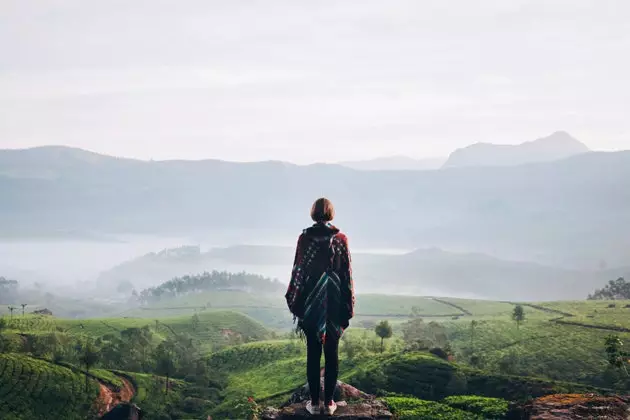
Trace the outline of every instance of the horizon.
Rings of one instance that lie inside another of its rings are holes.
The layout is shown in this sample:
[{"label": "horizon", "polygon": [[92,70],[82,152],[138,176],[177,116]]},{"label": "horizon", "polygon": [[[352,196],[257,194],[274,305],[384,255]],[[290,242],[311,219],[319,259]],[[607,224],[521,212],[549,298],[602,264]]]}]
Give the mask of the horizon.
[{"label": "horizon", "polygon": [[[37,149],[54,148],[76,150],[114,158],[135,160],[139,161],[148,162],[187,161],[193,162],[208,161],[218,161],[234,163],[259,163],[272,162],[287,163],[299,166],[305,166],[323,164],[339,165],[391,159],[407,159],[417,161],[435,161],[446,160],[452,153],[462,148],[455,149],[445,155],[437,156],[413,156],[402,154],[380,155],[363,159],[336,160],[320,161],[305,161],[299,162],[288,160],[274,159],[276,158],[256,160],[234,160],[217,157],[183,158],[171,158],[157,159],[111,154],[95,150],[61,144],[44,144],[40,145],[27,147],[16,147],[0,148],[0,151],[24,151]],[[516,144],[508,143],[500,143],[478,142],[469,144],[462,147],[463,148],[480,144],[499,146],[518,146],[546,138],[557,133],[566,133],[574,139],[588,147],[590,152],[619,152],[630,150],[630,146],[626,149],[614,149],[610,150],[594,149],[587,144],[574,137],[569,133],[563,130],[558,130],[541,137]]]}]

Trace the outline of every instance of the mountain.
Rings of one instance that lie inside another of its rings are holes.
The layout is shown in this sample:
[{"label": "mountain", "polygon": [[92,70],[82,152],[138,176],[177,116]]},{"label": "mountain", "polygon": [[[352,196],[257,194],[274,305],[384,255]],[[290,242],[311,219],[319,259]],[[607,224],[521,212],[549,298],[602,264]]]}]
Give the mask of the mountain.
[{"label": "mountain", "polygon": [[567,132],[559,131],[546,137],[516,145],[502,145],[486,143],[477,143],[454,151],[449,157],[443,167],[447,168],[454,167],[477,166],[501,166],[518,165],[535,162],[551,161],[589,152],[588,147],[572,137]]},{"label": "mountain", "polygon": [[357,171],[337,165],[298,166],[280,162],[234,163],[219,161],[174,161],[152,162],[113,158],[70,149],[0,151],[0,236],[45,234],[53,232],[149,233],[163,235],[212,234],[218,230],[238,230],[251,236],[239,243],[268,243],[269,234],[288,237],[292,242],[309,221],[308,213],[313,199],[326,194],[337,206],[337,222],[350,236],[352,245],[362,248],[415,248],[436,246],[446,250],[477,251],[507,259],[538,261],[545,264],[590,267],[627,265],[630,238],[630,152],[595,152],[577,155],[562,160],[513,166],[451,168],[433,171]]},{"label": "mountain", "polygon": [[446,159],[444,158],[416,159],[404,156],[392,156],[390,157],[385,157],[368,160],[339,162],[338,164],[356,170],[429,170],[439,169],[444,163]]},{"label": "mountain", "polygon": [[[417,295],[442,295],[491,299],[536,300],[583,299],[597,286],[605,284],[608,280],[630,274],[630,267],[606,270],[588,270],[566,269],[527,262],[503,260],[479,253],[453,253],[434,248],[427,248],[400,255],[353,253],[353,272],[358,293],[405,293]],[[205,271],[224,270],[229,263],[234,267],[252,267],[246,271],[267,275],[276,267],[281,267],[278,277],[282,283],[287,282],[293,261],[294,248],[275,246],[238,246],[213,249],[203,254],[193,247],[185,247],[153,253],[128,261],[102,273],[99,277],[99,283],[112,289],[122,281],[132,279],[134,286],[144,288],[156,285],[177,276],[198,274]]]}]

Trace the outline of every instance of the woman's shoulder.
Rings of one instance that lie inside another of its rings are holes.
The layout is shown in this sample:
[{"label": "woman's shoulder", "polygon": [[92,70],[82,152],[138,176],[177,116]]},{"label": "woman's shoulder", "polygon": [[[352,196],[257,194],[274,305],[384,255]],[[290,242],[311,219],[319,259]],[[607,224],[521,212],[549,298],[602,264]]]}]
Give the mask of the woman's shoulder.
[{"label": "woman's shoulder", "polygon": [[343,232],[339,231],[333,236],[334,240],[341,243],[345,245],[347,245],[348,241],[348,237]]}]

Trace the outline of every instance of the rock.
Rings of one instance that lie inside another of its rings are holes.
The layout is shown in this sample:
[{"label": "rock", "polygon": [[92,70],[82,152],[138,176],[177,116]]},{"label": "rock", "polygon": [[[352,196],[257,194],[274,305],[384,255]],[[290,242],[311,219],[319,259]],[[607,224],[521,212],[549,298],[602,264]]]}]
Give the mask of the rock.
[{"label": "rock", "polygon": [[[338,405],[338,409],[332,418],[336,419],[351,420],[387,420],[392,418],[392,414],[387,408],[384,403],[348,384],[338,381],[335,388],[334,398]],[[284,420],[307,419],[319,418],[311,415],[306,411],[305,406],[306,402],[310,399],[310,395],[308,385],[306,385],[296,391],[285,404],[278,409],[271,408],[265,409],[261,416],[261,420]],[[321,415],[320,418],[325,418],[330,417]],[[320,385],[323,387],[323,377]],[[320,394],[323,396],[323,389]]]},{"label": "rock", "polygon": [[308,413],[305,408],[305,403],[298,403],[290,405],[279,410],[275,409],[268,409],[263,412],[261,416],[261,420],[301,420],[321,418],[332,418],[342,420],[388,420],[392,419],[392,414],[381,401],[375,400],[367,400],[362,402],[350,403],[344,406],[339,406],[333,417],[327,416],[313,416]]},{"label": "rock", "polygon": [[[335,391],[332,398],[336,401],[341,401],[365,399],[370,399],[373,397],[352,386],[337,380]],[[297,390],[281,408],[294,404],[308,401],[310,398],[310,393],[308,383],[301,388]],[[323,378],[321,378],[320,387],[321,385],[320,396],[323,398],[324,393],[323,388]]]},{"label": "rock", "polygon": [[600,396],[593,394],[557,394],[539,398],[533,401],[530,408],[531,418],[533,420],[605,419],[610,420],[625,420],[629,418],[630,412],[627,399],[617,396]]}]

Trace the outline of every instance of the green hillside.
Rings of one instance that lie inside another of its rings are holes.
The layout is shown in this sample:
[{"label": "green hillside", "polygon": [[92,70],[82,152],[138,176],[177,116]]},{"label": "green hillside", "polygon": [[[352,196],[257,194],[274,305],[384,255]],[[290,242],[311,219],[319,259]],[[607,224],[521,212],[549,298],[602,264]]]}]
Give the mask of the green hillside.
[{"label": "green hillside", "polygon": [[76,373],[69,369],[48,362],[17,354],[0,354],[0,417],[4,420],[45,420],[52,419],[85,420],[94,410],[94,406],[99,393],[99,387],[97,381],[89,380],[87,390],[84,376]]},{"label": "green hillside", "polygon": [[[522,303],[525,319],[518,325],[511,318],[517,303],[450,298],[374,295],[358,295],[357,315],[340,345],[340,378],[367,392],[383,394],[405,394],[420,399],[399,412],[432,412],[447,407],[458,415],[478,417],[479,413],[445,400],[450,396],[470,394],[513,401],[556,392],[583,392],[594,389],[611,388],[626,393],[630,388],[629,380],[608,364],[604,343],[607,336],[614,333],[624,340],[630,340],[630,333],[618,330],[630,327],[630,309],[626,301],[591,301]],[[305,344],[287,332],[292,323],[280,297],[265,307],[258,307],[250,294],[239,292],[221,292],[227,300],[216,299],[207,309],[184,308],[191,311],[186,315],[149,318],[124,317],[80,320],[28,315],[4,316],[0,344],[5,350],[44,357],[66,365],[83,366],[81,352],[93,345],[99,354],[91,371],[101,381],[120,388],[125,377],[137,390],[132,399],[149,413],[166,418],[189,418],[210,413],[216,418],[244,418],[247,398],[252,397],[261,404],[278,405],[305,382]],[[3,356],[3,375],[13,375],[13,360],[17,358],[37,370],[64,371],[67,378],[83,383],[81,371],[14,354]],[[385,351],[380,354],[380,342],[374,331],[374,323],[389,318],[394,331],[393,337],[385,341]],[[288,316],[289,320],[276,331],[269,329],[270,318],[246,316],[245,311],[266,311]],[[35,375],[17,373],[11,389],[36,389],[42,381],[28,379]],[[78,413],[82,401],[57,398]],[[176,307],[158,305],[151,310],[169,314]],[[38,404],[13,402],[34,411]],[[208,296],[187,296],[189,304]],[[166,375],[170,376],[169,392],[165,393]],[[436,354],[444,353],[443,359],[428,353],[430,348]],[[0,397],[6,410],[9,404]],[[230,310],[220,309],[221,302]]]},{"label": "green hillside", "polygon": [[116,334],[126,329],[148,327],[157,334],[157,338],[180,334],[186,334],[208,346],[219,346],[269,338],[269,332],[262,324],[242,313],[232,311],[208,310],[195,315],[196,321],[190,316],[184,316],[164,318],[157,320],[145,318],[133,318],[129,317],[121,318],[86,319],[79,320],[58,318],[49,316],[29,315],[22,316],[4,317],[8,330],[23,333],[34,334],[56,332],[71,334],[84,335],[94,338],[102,337],[107,334]]}]

